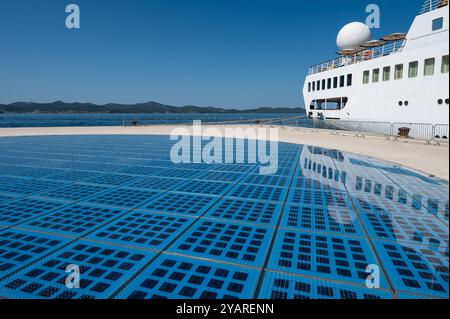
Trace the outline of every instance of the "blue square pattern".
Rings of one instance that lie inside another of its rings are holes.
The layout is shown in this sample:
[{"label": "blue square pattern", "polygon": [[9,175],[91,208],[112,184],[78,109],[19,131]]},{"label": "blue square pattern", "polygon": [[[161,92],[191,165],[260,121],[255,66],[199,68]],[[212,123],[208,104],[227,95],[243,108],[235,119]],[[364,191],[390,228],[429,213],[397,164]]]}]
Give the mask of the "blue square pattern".
[{"label": "blue square pattern", "polygon": [[168,170],[165,168],[149,166],[131,166],[127,165],[117,172],[124,174],[138,175],[147,176],[159,176],[164,177],[163,173]]},{"label": "blue square pattern", "polygon": [[139,177],[134,176],[118,174],[112,174],[102,173],[100,174],[96,174],[92,177],[86,180],[85,182],[89,183],[102,185],[119,186],[125,186],[130,183],[137,179]]},{"label": "blue square pattern", "polygon": [[27,264],[32,262],[53,251],[69,241],[68,239],[62,238],[56,236],[39,234],[25,231],[9,229],[0,231],[0,279],[17,270]]},{"label": "blue square pattern", "polygon": [[268,228],[210,221],[201,221],[180,237],[167,251],[203,258],[252,266],[262,266],[267,252],[267,248],[275,230]]},{"label": "blue square pattern", "polygon": [[203,195],[189,194],[180,193],[174,192],[168,192],[146,204],[140,209],[156,212],[179,214],[193,216],[199,216],[206,212],[211,205],[219,199],[219,197]]},{"label": "blue square pattern", "polygon": [[312,205],[319,206],[347,208],[351,206],[349,197],[346,192],[336,189],[326,189],[322,190],[318,189],[298,188],[291,188],[288,198],[288,202],[295,204]]},{"label": "blue square pattern", "polygon": [[222,199],[206,213],[205,217],[215,218],[232,221],[256,224],[275,225],[281,210],[280,204],[275,202],[268,202],[252,200],[230,198],[226,197]]},{"label": "blue square pattern", "polygon": [[45,191],[44,192],[36,193],[36,196],[60,199],[72,201],[76,201],[85,200],[90,197],[95,196],[110,189],[109,187],[99,186],[81,183],[66,183],[65,186],[60,187]]},{"label": "blue square pattern", "polygon": [[395,289],[401,291],[445,298],[449,298],[449,257],[448,246],[443,248],[422,246],[423,245],[412,245],[388,242],[376,241],[375,246],[383,264],[386,268]]},{"label": "blue square pattern", "polygon": [[196,176],[196,179],[201,180],[219,181],[228,182],[236,182],[240,180],[244,175],[245,177],[245,173],[233,172],[229,172],[209,171],[205,171],[200,174]]},{"label": "blue square pattern", "polygon": [[8,194],[21,195],[23,196],[32,194],[32,195],[48,190],[59,187],[66,184],[56,182],[41,180],[34,180],[26,178],[18,178],[0,177],[0,192]]},{"label": "blue square pattern", "polygon": [[[366,279],[371,274],[366,272],[367,265],[378,265],[375,257],[365,239],[357,238],[350,238],[293,231],[280,230],[275,241],[273,252],[269,264],[269,269],[301,275],[306,275],[335,280],[362,285],[365,285]],[[386,288],[387,284],[383,275],[380,279],[380,287]]]},{"label": "blue square pattern", "polygon": [[228,190],[232,188],[233,184],[232,183],[212,181],[208,181],[190,180],[189,182],[176,186],[172,191],[182,192],[187,193],[193,193],[198,194],[213,195],[220,196],[225,194]]},{"label": "blue square pattern", "polygon": [[365,235],[355,214],[352,208],[346,207],[342,207],[306,205],[298,205],[288,204],[284,209],[280,226],[292,229],[331,233],[342,235],[341,234],[364,237]]},{"label": "blue square pattern", "polygon": [[383,240],[389,240],[410,243],[441,246],[448,246],[448,227],[434,217],[424,217],[411,214],[411,215],[381,213],[375,213],[369,212],[360,214],[363,222],[368,230],[371,238],[377,238]]},{"label": "blue square pattern", "polygon": [[91,197],[85,200],[87,202],[97,204],[112,206],[128,208],[136,208],[141,206],[145,203],[161,195],[162,193],[158,191],[142,190],[133,189],[129,188],[114,188],[114,189],[104,192],[98,195],[91,196]]},{"label": "blue square pattern", "polygon": [[252,164],[248,164],[228,163],[223,163],[221,164],[215,164],[209,168],[211,169],[209,170],[225,172],[244,173],[249,173],[256,169],[256,165]]},{"label": "blue square pattern", "polygon": [[19,199],[12,201],[5,201],[3,202],[0,197],[0,225],[5,225],[9,226],[21,223],[29,219],[37,217],[43,214],[49,213],[67,204],[59,202],[32,198],[25,198]]},{"label": "blue square pattern", "polygon": [[250,185],[243,184],[239,184],[233,188],[227,196],[246,199],[260,200],[263,201],[272,201],[274,202],[283,201],[285,198],[288,190],[286,188],[266,186]]},{"label": "blue square pattern", "polygon": [[266,186],[287,187],[289,187],[289,184],[291,179],[289,176],[277,175],[266,175],[252,174],[248,174],[242,181],[243,184],[250,184]]},{"label": "blue square pattern", "polygon": [[68,182],[80,182],[93,178],[93,176],[97,175],[98,174],[92,172],[86,171],[67,170],[63,170],[57,169],[59,170],[55,170],[55,173],[51,175],[45,177],[45,179],[50,180],[54,180]]},{"label": "blue square pattern", "polygon": [[13,166],[8,168],[8,170],[1,174],[16,177],[38,178],[42,178],[46,177],[55,173],[55,169],[37,167],[19,166]]},{"label": "blue square pattern", "polygon": [[194,179],[199,175],[200,175],[202,171],[198,170],[180,169],[176,169],[170,168],[172,169],[166,169],[160,172],[157,176],[167,177],[170,178],[184,178],[189,177],[190,179]]},{"label": "blue square pattern", "polygon": [[[49,299],[81,299],[108,298],[126,282],[139,269],[155,255],[151,252],[145,252],[122,248],[117,248],[80,240],[28,266],[12,276],[0,282],[0,296],[8,298]],[[80,270],[80,288],[75,289],[66,287],[66,281],[71,272],[66,272],[68,265],[77,265]]]},{"label": "blue square pattern", "polygon": [[319,279],[315,279],[268,271],[264,275],[264,279],[260,293],[258,297],[260,299],[348,299],[393,299],[393,293],[386,289],[370,289],[364,286],[346,284],[333,282]]},{"label": "blue square pattern", "polygon": [[72,204],[52,213],[39,217],[21,225],[24,228],[43,231],[57,234],[61,234],[81,236],[99,227],[113,219],[125,214],[128,211],[113,208],[79,204]]},{"label": "blue square pattern", "polygon": [[147,177],[142,177],[138,179],[133,181],[126,186],[129,188],[133,188],[142,189],[149,190],[147,189],[159,190],[164,191],[172,189],[177,186],[186,182],[188,179],[156,177],[149,176]]},{"label": "blue square pattern", "polygon": [[248,299],[252,298],[257,281],[258,274],[257,270],[212,262],[182,257],[163,254],[146,269],[122,292],[118,296],[118,298],[139,299]]},{"label": "blue square pattern", "polygon": [[87,237],[94,240],[144,248],[162,249],[167,245],[178,235],[194,222],[195,219],[187,216],[174,216],[138,211],[134,211],[125,215],[112,223],[104,226]]}]

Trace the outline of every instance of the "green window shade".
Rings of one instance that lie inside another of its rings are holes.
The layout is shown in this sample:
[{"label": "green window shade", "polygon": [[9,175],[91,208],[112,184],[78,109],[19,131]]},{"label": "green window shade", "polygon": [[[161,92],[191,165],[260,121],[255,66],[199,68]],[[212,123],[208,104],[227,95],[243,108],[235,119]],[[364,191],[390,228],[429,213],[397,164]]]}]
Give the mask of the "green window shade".
[{"label": "green window shade", "polygon": [[370,75],[370,71],[364,71],[363,76],[363,84],[367,84],[369,83]]},{"label": "green window shade", "polygon": [[389,67],[384,67],[383,70],[383,81],[389,81],[390,79],[390,72],[391,68]]},{"label": "green window shade", "polygon": [[395,71],[394,78],[395,80],[399,80],[403,78],[403,64],[400,64],[395,66]]},{"label": "green window shade", "polygon": [[414,78],[418,76],[418,61],[413,62],[409,63],[409,70],[408,74],[409,78]]},{"label": "green window shade", "polygon": [[379,82],[379,76],[380,70],[378,69],[374,69],[373,71],[372,78],[372,82],[374,83]]},{"label": "green window shade", "polygon": [[442,58],[442,63],[441,72],[444,73],[449,73],[449,55],[447,55]]},{"label": "green window shade", "polygon": [[426,76],[430,76],[434,74],[435,63],[435,59],[434,58],[430,58],[425,60],[424,69],[424,75]]}]

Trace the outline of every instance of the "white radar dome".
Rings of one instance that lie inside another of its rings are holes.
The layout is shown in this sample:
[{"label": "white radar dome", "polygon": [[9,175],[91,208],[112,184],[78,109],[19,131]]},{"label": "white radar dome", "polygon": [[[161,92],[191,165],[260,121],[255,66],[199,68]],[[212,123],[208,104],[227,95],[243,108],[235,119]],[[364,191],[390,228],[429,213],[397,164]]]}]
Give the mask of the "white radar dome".
[{"label": "white radar dome", "polygon": [[340,31],[337,37],[337,45],[340,50],[352,50],[357,49],[361,45],[365,43],[371,39],[371,33],[370,28],[366,25],[360,22],[352,22],[343,27]]}]

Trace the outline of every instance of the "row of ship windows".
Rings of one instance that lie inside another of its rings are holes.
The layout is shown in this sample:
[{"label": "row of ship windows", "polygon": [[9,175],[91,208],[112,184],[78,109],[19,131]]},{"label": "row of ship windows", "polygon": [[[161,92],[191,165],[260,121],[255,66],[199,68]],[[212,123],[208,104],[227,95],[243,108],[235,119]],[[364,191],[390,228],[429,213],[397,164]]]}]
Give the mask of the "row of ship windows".
[{"label": "row of ship windows", "polygon": [[308,83],[308,92],[314,91],[318,91],[328,89],[349,86],[353,85],[352,84],[353,79],[352,74],[347,74],[346,76],[342,75],[339,77],[330,78],[311,82]]},{"label": "row of ship windows", "polygon": [[[423,75],[426,76],[431,76],[435,74],[436,58],[429,58],[424,60]],[[416,78],[419,73],[419,61],[414,61],[409,63],[408,70],[408,78]],[[399,80],[403,78],[404,64],[395,65],[394,76],[394,80]],[[449,55],[447,55],[442,57],[441,66],[441,73],[445,74],[449,72]],[[383,67],[382,76],[382,81],[389,81],[391,78],[391,66]],[[377,83],[380,79],[380,69],[376,69],[372,70],[372,83]],[[363,74],[363,84],[368,84],[370,81],[370,71],[366,70]]]},{"label": "row of ship windows", "polygon": [[[314,81],[308,83],[308,92],[317,91],[335,88],[341,88],[347,86],[352,86],[353,79],[352,74],[347,74],[336,77]],[[436,60],[435,58],[429,58],[424,61],[424,75],[429,76],[434,75]],[[418,75],[419,61],[409,62],[408,78],[416,78]],[[449,55],[447,55],[442,57],[441,69],[441,73],[449,73]],[[399,80],[403,78],[403,64],[399,64],[395,66],[394,79]],[[391,66],[383,67],[383,81],[389,81],[391,77]],[[374,69],[372,72],[372,82],[375,83],[379,82],[380,78],[380,69]],[[368,84],[370,81],[370,69],[363,72],[363,84]]]}]

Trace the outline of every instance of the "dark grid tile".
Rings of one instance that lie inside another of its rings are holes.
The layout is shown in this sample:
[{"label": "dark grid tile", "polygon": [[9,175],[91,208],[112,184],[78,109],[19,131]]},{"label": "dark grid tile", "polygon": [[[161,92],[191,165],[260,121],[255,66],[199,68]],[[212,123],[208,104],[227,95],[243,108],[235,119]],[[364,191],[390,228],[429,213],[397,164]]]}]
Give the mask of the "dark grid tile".
[{"label": "dark grid tile", "polygon": [[[364,285],[369,274],[365,271],[368,265],[378,265],[374,256],[368,244],[365,239],[340,237],[328,235],[320,235],[295,231],[279,230],[269,264],[269,269],[281,271],[296,274],[302,274],[321,278],[325,278],[360,284]],[[387,287],[386,279],[381,277],[381,287]]]},{"label": "dark grid tile", "polygon": [[224,261],[255,266],[262,266],[267,250],[268,245],[273,234],[273,229],[227,223],[208,221],[204,221],[195,225],[179,238],[168,250],[168,251],[220,261]]},{"label": "dark grid tile", "polygon": [[17,270],[21,267],[40,258],[44,255],[53,251],[69,241],[68,239],[61,238],[56,236],[40,234],[19,230],[8,229],[6,230],[0,231],[0,278],[3,278],[7,275]]},{"label": "dark grid tile", "polygon": [[118,217],[126,212],[125,210],[103,207],[98,207],[90,205],[78,204],[72,204],[52,213],[34,219],[20,226],[24,228],[38,230],[58,234],[74,235],[81,236],[101,226],[111,220]]},{"label": "dark grid tile", "polygon": [[261,291],[258,297],[260,299],[393,299],[393,294],[385,289],[370,289],[363,286],[353,285],[303,277],[284,274],[268,271],[265,275]]},{"label": "dark grid tile", "polygon": [[173,299],[251,299],[255,287],[258,274],[256,270],[222,264],[192,259],[178,256],[162,255],[154,262],[127,287],[118,297],[132,299],[164,299],[168,298]]},{"label": "dark grid tile", "polygon": [[[78,241],[25,268],[13,276],[0,282],[0,296],[11,298],[50,299],[79,299],[108,298],[136,271],[144,265],[154,254],[150,252],[142,252],[129,249],[113,247],[82,241]],[[70,290],[66,285],[66,279],[72,272],[66,272],[68,265],[77,265],[80,270],[80,288]]]},{"label": "dark grid tile", "polygon": [[10,201],[1,201],[0,197],[0,224],[9,226],[20,223],[31,218],[36,218],[43,214],[49,213],[67,204],[67,203],[58,202],[54,201],[31,198],[24,198],[16,200]]},{"label": "dark grid tile", "polygon": [[105,241],[115,243],[146,248],[160,249],[167,245],[174,237],[178,235],[191,224],[193,223],[194,219],[189,217],[184,217],[165,215],[139,211],[134,211],[129,213],[117,220],[103,227],[87,237],[94,240]]}]

